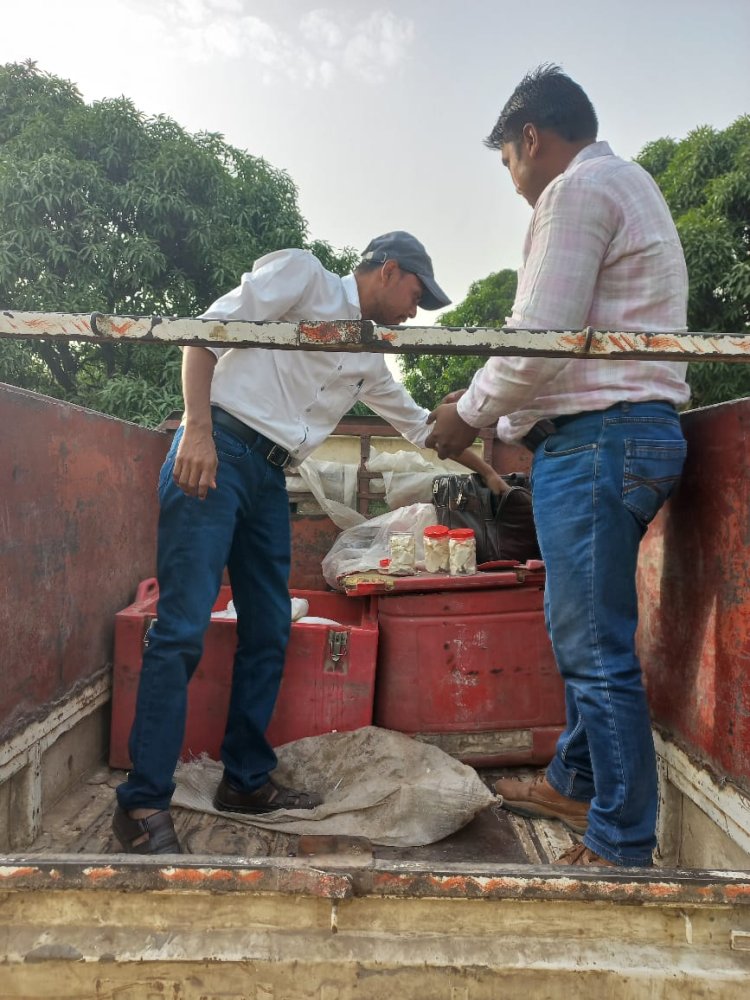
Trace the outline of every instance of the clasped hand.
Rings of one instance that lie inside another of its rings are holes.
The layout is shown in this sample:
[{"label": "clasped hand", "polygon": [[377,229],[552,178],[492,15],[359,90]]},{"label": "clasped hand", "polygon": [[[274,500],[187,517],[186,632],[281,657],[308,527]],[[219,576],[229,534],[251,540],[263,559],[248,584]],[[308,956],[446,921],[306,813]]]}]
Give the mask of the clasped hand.
[{"label": "clasped hand", "polygon": [[466,423],[458,414],[456,402],[443,402],[430,413],[427,419],[428,424],[432,424],[433,428],[425,443],[427,448],[433,448],[441,459],[450,458],[457,458],[464,450],[470,446],[477,436],[477,429]]}]

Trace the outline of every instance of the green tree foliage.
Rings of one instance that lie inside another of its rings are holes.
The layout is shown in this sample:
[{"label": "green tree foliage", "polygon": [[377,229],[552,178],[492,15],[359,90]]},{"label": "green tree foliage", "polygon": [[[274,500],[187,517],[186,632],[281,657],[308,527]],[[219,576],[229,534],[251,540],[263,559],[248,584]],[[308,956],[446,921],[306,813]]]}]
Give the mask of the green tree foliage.
[{"label": "green tree foliage", "polygon": [[[353,251],[337,252],[321,240],[308,245],[306,224],[298,208],[296,187],[289,176],[260,159],[231,146],[215,133],[189,134],[170,118],[144,116],[125,97],[86,104],[73,84],[26,64],[0,65],[0,308],[24,311],[196,315],[233,286],[258,256],[280,247],[308,246],[332,269],[342,273],[350,268]],[[21,342],[0,341],[0,379],[142,423],[155,424],[170,410],[181,406],[179,348],[164,345]]]},{"label": "green tree foliage", "polygon": [[[417,402],[431,410],[448,393],[468,386],[474,374],[484,361],[482,357],[462,355],[458,356],[430,355],[417,356],[401,355],[401,366],[404,373],[404,384]],[[463,302],[440,316],[439,323],[442,327],[461,328],[488,327],[503,327],[507,316],[511,313],[517,285],[516,271],[505,269],[472,283]]]},{"label": "green tree foliage", "polygon": [[[681,141],[663,138],[647,145],[637,159],[656,179],[672,212],[685,252],[690,282],[688,328],[695,331],[744,332],[750,328],[750,116],[742,116],[722,132],[705,126],[698,128]],[[693,395],[692,405],[699,406],[750,395],[750,366],[746,364],[696,363],[690,365],[688,377]]]}]

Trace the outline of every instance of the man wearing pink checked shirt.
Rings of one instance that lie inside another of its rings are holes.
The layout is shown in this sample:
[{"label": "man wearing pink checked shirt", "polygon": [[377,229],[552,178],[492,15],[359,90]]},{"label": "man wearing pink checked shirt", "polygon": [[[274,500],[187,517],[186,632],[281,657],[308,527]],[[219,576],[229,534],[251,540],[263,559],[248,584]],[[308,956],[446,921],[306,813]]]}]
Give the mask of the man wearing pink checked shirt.
[{"label": "man wearing pink checked shirt", "polygon": [[[503,440],[523,443],[533,451],[532,482],[535,520],[546,572],[545,612],[557,663],[565,682],[567,721],[550,766],[532,781],[500,780],[495,784],[505,807],[520,814],[557,819],[585,837],[557,860],[564,865],[644,866],[652,864],[657,796],[656,766],[649,713],[634,641],[637,623],[636,564],[641,537],[680,477],[686,450],[676,407],[689,399],[684,362],[492,357],[459,400],[442,403],[429,417],[435,426],[426,443],[442,457],[456,456],[473,440],[479,427],[496,424]],[[524,78],[508,100],[486,144],[499,151],[516,189],[533,208],[510,328],[563,330],[678,331],[686,330],[687,276],[682,248],[668,209],[653,179],[639,165],[617,158],[606,142],[597,142],[598,119],[586,93],[556,66],[542,66]]]}]

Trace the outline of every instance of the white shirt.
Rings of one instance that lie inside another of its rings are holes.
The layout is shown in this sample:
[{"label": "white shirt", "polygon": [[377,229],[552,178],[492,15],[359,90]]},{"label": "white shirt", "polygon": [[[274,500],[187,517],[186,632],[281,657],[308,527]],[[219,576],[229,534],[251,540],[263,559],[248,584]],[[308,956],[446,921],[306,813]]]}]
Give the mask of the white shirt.
[{"label": "white shirt", "polygon": [[[600,330],[678,332],[686,330],[688,280],[683,252],[672,218],[655,181],[641,166],[614,156],[607,142],[596,142],[583,149],[543,191],[536,204],[524,245],[524,258],[512,315],[505,324],[514,329],[580,330],[587,326]],[[540,418],[603,409],[621,401],[665,400],[680,405],[690,398],[685,378],[686,362],[490,357],[458,404],[459,415],[475,428],[498,422],[497,435],[509,442],[518,441]]]},{"label": "white shirt", "polygon": [[[218,359],[211,384],[211,402],[288,450],[297,465],[328,437],[343,415],[360,399],[416,445],[422,448],[431,428],[425,423],[429,411],[418,406],[388,370],[382,354],[252,348],[225,348],[208,346]],[[244,274],[239,286],[216,301],[202,317],[222,320],[283,321],[289,322],[361,319],[361,312],[355,275],[341,277],[326,270],[309,251],[289,249],[268,254],[255,262],[252,272]]]}]

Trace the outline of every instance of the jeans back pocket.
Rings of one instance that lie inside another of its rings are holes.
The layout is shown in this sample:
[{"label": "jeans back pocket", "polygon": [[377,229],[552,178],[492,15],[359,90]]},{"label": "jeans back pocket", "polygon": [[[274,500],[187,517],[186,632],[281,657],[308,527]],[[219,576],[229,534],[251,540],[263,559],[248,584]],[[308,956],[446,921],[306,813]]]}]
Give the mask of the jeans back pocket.
[{"label": "jeans back pocket", "polygon": [[623,504],[645,525],[650,523],[672,491],[681,474],[685,459],[687,447],[685,440],[663,439],[626,439],[625,444],[625,457],[622,494]]}]

